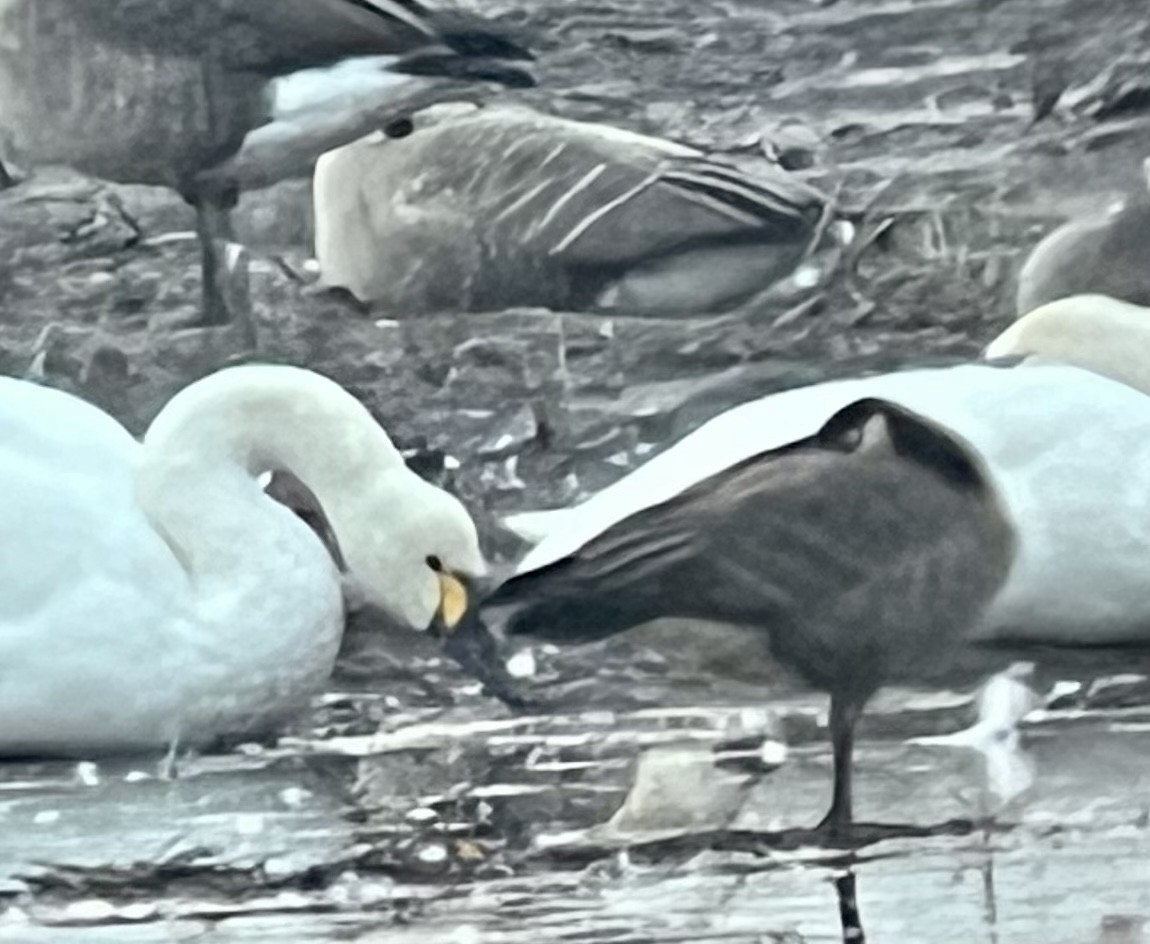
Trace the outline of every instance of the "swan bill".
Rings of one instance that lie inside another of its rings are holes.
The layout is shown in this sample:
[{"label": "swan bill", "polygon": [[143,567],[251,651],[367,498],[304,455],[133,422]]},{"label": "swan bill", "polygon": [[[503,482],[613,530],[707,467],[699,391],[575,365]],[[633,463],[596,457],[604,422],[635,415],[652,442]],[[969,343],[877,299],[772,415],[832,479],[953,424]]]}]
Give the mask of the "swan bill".
[{"label": "swan bill", "polygon": [[440,585],[440,604],[438,616],[443,628],[447,632],[454,630],[468,610],[469,601],[467,589],[459,579],[450,573],[438,573]]}]

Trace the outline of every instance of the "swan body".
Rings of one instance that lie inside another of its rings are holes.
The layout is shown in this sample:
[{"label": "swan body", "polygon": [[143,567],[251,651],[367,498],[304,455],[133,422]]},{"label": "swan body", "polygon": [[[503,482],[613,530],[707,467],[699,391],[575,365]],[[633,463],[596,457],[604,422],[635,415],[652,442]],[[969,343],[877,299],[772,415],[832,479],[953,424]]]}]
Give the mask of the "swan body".
[{"label": "swan body", "polygon": [[742,303],[792,271],[809,247],[829,202],[821,193],[772,165],[751,174],[687,146],[601,124],[563,119],[519,106],[478,106],[456,101],[423,108],[411,120],[327,153],[317,161],[314,188],[317,260],[325,283],[348,289],[362,301],[405,310],[488,310],[520,305],[664,316],[717,311]]},{"label": "swan body", "polygon": [[747,458],[814,434],[834,412],[862,397],[880,398],[928,418],[970,446],[986,467],[1018,537],[1017,554],[1005,585],[990,607],[983,633],[1026,643],[1115,645],[1145,639],[1150,621],[1150,596],[1145,591],[1150,545],[1150,397],[1113,376],[1131,378],[1148,354],[1128,332],[1130,312],[1110,299],[1073,298],[1055,304],[1061,308],[1029,315],[988,348],[993,355],[1043,355],[1047,343],[1055,355],[1081,364],[971,364],[939,369],[918,369],[814,385],[767,396],[726,411],[611,486],[572,509],[529,515],[522,529],[527,534],[547,533],[520,563],[517,573],[530,573],[570,554],[611,525]]},{"label": "swan body", "polygon": [[441,600],[441,582],[425,561],[433,554],[453,573],[470,576],[484,571],[473,522],[455,499],[413,475],[368,411],[336,384],[309,371],[279,366],[242,366],[221,371],[185,388],[156,416],[141,445],[104,412],[70,395],[6,377],[0,381],[0,479],[8,499],[0,514],[0,755],[95,754],[207,743],[220,735],[264,733],[299,709],[330,675],[343,630],[342,578],[327,548],[298,516],[263,493],[261,473],[285,468],[305,482],[322,504],[347,562],[348,578],[366,598],[413,628],[423,629],[434,619]]}]

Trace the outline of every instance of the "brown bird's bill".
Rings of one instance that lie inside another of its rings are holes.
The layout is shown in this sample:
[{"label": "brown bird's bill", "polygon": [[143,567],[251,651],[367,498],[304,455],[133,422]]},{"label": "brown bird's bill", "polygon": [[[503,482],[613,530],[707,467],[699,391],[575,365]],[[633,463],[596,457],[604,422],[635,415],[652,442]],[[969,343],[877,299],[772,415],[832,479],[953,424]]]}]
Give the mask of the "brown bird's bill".
[{"label": "brown bird's bill", "polygon": [[[439,614],[429,630],[442,641],[444,652],[466,672],[483,684],[486,693],[497,698],[516,711],[528,710],[532,705],[519,691],[500,654],[497,641],[479,615],[477,608],[466,609],[451,624],[447,623],[459,598],[453,596],[449,605],[446,594]],[[459,587],[466,600],[466,589],[457,578],[451,577]],[[452,594],[458,593],[452,588]]]}]

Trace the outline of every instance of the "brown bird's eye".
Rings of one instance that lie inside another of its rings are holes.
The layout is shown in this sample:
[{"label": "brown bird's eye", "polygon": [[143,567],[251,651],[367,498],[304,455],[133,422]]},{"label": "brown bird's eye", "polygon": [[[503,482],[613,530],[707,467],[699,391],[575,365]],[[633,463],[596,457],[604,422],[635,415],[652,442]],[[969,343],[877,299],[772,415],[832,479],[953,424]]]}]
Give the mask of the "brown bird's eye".
[{"label": "brown bird's eye", "polygon": [[442,572],[443,566],[440,558],[436,555],[428,555],[425,560],[428,566],[435,572]]},{"label": "brown bird's eye", "polygon": [[396,139],[405,137],[413,133],[414,129],[414,124],[410,118],[401,118],[393,121],[386,125],[383,130],[385,135],[390,138]]}]

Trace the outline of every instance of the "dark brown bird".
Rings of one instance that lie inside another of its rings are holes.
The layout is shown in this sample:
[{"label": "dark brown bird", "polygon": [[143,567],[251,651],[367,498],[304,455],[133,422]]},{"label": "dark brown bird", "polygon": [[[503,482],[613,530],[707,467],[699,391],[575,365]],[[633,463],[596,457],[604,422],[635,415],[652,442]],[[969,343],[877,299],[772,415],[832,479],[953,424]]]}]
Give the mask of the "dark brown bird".
[{"label": "dark brown bird", "polygon": [[[508,61],[532,59],[529,52],[482,18],[426,6],[418,0],[0,0],[0,157],[25,167],[54,163],[117,182],[173,186],[196,210],[203,257],[205,321],[216,324],[230,320],[220,245],[230,239],[229,211],[238,200],[239,185],[231,176],[207,173],[237,153],[250,131],[273,117],[269,82],[300,71],[339,64],[357,57],[401,56],[390,71],[463,79],[483,79],[514,85],[533,85],[530,75]],[[351,122],[342,134],[317,140],[311,160],[327,149],[360,136],[370,129]]]},{"label": "dark brown bird", "polygon": [[980,463],[963,443],[921,417],[885,401],[864,398],[836,413],[815,436],[746,460],[704,480],[671,499],[620,520],[564,559],[511,578],[486,600],[484,609],[510,608],[506,632],[559,643],[591,642],[659,617],[697,618],[747,627],[747,647],[767,647],[773,657],[831,696],[830,726],[834,758],[833,802],[819,829],[843,839],[852,825],[851,766],[854,725],[868,700],[883,684],[941,681],[989,602],[1004,582],[1013,557],[1016,537]]}]

